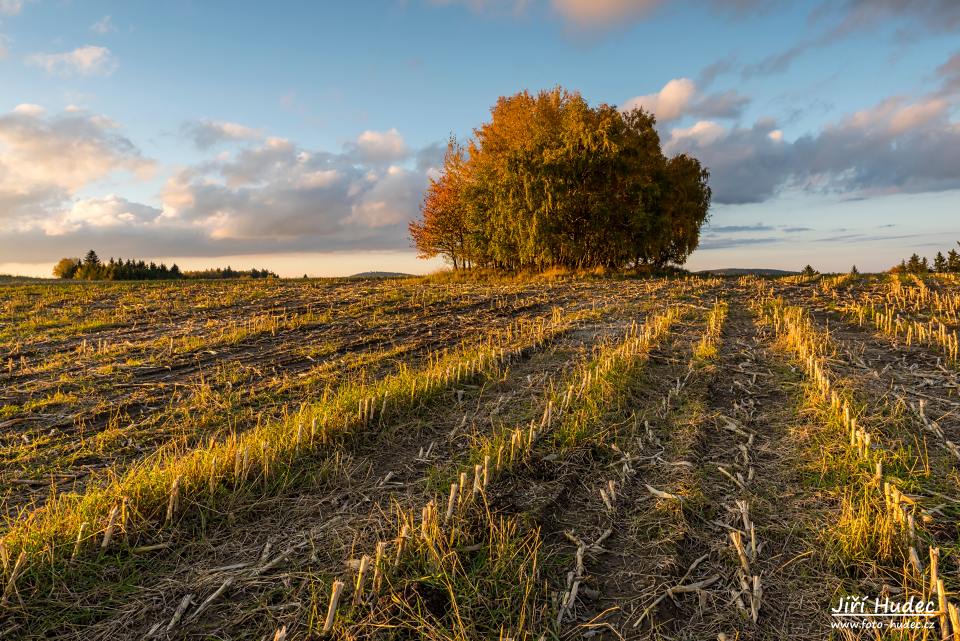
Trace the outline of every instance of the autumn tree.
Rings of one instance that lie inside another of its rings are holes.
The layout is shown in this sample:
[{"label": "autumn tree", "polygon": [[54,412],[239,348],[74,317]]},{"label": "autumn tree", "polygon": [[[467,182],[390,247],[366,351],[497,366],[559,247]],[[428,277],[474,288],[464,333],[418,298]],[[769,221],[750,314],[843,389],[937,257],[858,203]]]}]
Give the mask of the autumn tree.
[{"label": "autumn tree", "polygon": [[81,260],[78,258],[63,258],[53,267],[53,274],[56,278],[65,279],[72,279],[81,265]]},{"label": "autumn tree", "polygon": [[421,206],[421,220],[409,222],[409,231],[421,258],[432,258],[441,254],[450,261],[455,269],[466,266],[468,262],[467,237],[467,219],[464,200],[461,193],[464,181],[464,150],[452,136],[445,155],[443,171],[439,176],[431,178]]},{"label": "autumn tree", "polygon": [[491,119],[477,128],[465,149],[451,140],[442,172],[429,185],[419,219],[409,224],[412,238],[422,257],[445,256],[455,267],[472,266],[541,269],[557,266],[576,267],[682,264],[697,245],[700,227],[708,215],[710,200],[707,171],[693,158],[682,155],[669,160],[663,155],[653,116],[639,109],[625,113],[609,105],[590,106],[580,95],[559,88],[534,95],[527,92],[500,98],[491,110]]}]

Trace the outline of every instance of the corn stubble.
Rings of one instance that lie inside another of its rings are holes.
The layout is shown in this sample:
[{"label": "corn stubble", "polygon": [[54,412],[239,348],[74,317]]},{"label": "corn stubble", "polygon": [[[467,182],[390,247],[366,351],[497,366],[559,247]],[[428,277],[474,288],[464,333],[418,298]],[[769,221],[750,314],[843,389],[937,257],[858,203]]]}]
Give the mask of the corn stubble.
[{"label": "corn stubble", "polygon": [[[212,634],[224,638],[458,639],[684,638],[685,630],[709,630],[714,638],[773,638],[784,630],[777,600],[810,560],[840,595],[868,591],[935,602],[933,630],[897,632],[904,639],[959,639],[956,524],[960,513],[955,467],[960,459],[960,425],[937,409],[956,400],[959,285],[946,279],[895,280],[869,276],[649,280],[553,276],[544,282],[430,280],[384,285],[333,283],[272,286],[260,284],[108,285],[56,290],[12,289],[0,316],[11,321],[1,332],[6,380],[29,389],[48,389],[51,407],[82,398],[76,389],[53,396],[50,382],[66,367],[59,354],[65,345],[81,371],[133,373],[141,362],[167,363],[268,345],[256,362],[248,402],[226,363],[191,372],[195,406],[215,407],[224,428],[173,441],[177,412],[162,410],[165,435],[136,458],[102,457],[101,471],[74,477],[73,491],[60,489],[75,469],[53,437],[18,443],[25,480],[48,444],[56,473],[51,491],[12,507],[0,544],[2,607],[12,637],[72,638],[110,618],[109,608],[79,616],[57,613],[73,590],[90,590],[96,576],[141,577],[143,590],[172,578],[178,552],[204,537],[212,521],[242,528],[253,506],[324,484],[348,483],[349,459],[365,444],[388,448],[399,427],[431,412],[453,422],[408,455],[422,478],[383,477],[376,504],[354,508],[392,515],[375,541],[358,534],[343,563],[318,567],[304,561],[312,543],[297,532],[272,533],[277,552],[264,547],[259,561],[238,562],[209,585],[184,588],[135,626],[144,639]],[[760,491],[774,482],[761,476],[781,450],[769,447],[766,434],[727,416],[709,416],[719,427],[686,442],[663,428],[703,399],[710,381],[726,382],[724,368],[735,364],[744,396],[762,404],[756,377],[785,380],[777,370],[751,370],[752,347],[727,334],[730,318],[748,317],[784,371],[792,368],[802,385],[789,388],[797,407],[783,409],[808,429],[800,452],[775,464],[793,472],[782,492],[807,497],[817,520],[796,522],[798,554],[787,563],[770,556],[777,545]],[[662,551],[624,548],[638,509],[660,526],[693,528],[708,545],[661,567],[644,559]],[[898,387],[891,398],[850,372],[860,367],[882,382],[903,353],[922,357],[944,386]],[[464,409],[474,398],[507,383],[527,399],[527,418],[498,417],[499,401],[468,426]],[[598,526],[555,533],[548,510],[527,508],[515,497],[554,487],[552,510],[589,513]],[[623,557],[662,573],[607,595],[600,577]],[[338,296],[351,323],[398,337],[389,349],[366,353],[337,319]],[[148,322],[167,297],[170,317],[189,319],[188,305],[226,315],[199,312],[190,331],[155,332]],[[305,362],[302,382],[260,387],[266,368]],[[259,603],[251,593],[270,585],[290,600],[269,623]],[[567,360],[537,380],[515,373],[519,364],[560,355]],[[696,483],[719,482],[730,505],[704,505]],[[866,361],[857,346],[894,353],[887,369]],[[136,427],[118,413],[108,428],[133,440]],[[425,340],[446,309],[447,342]],[[118,603],[128,596],[105,577],[99,591]],[[456,316],[473,310],[485,319],[456,329]],[[25,409],[18,399],[0,418],[19,422]],[[75,303],[105,310],[82,322]],[[674,381],[655,378],[677,366],[688,371]],[[317,367],[324,350],[345,356]],[[693,449],[666,454],[670,441]],[[568,355],[557,344],[583,345]],[[290,345],[307,336],[295,358]],[[782,562],[782,576],[768,570]]]}]

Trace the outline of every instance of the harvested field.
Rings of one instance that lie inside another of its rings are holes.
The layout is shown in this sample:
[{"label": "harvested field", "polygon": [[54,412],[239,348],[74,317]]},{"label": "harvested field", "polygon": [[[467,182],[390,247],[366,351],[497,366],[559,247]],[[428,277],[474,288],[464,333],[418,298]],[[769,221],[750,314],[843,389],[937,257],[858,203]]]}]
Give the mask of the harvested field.
[{"label": "harvested field", "polygon": [[[958,285],[949,280],[857,276],[834,278],[541,279],[464,283],[436,279],[0,285],[0,451],[3,506],[1,639],[880,639],[941,639],[959,635],[960,405],[957,351]],[[864,617],[833,615],[832,609],[855,597],[933,602],[932,611],[900,617],[916,628],[869,630],[846,625]]]}]

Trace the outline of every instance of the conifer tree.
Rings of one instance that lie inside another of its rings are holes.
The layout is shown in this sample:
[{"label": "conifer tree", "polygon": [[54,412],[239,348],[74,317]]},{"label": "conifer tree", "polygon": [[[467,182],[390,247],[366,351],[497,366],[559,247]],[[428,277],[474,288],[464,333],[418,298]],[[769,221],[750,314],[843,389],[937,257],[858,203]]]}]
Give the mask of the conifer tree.
[{"label": "conifer tree", "polygon": [[960,272],[960,254],[955,249],[951,249],[947,255],[947,268],[949,272],[956,273]]},{"label": "conifer tree", "polygon": [[933,263],[935,271],[939,273],[943,273],[947,271],[947,261],[942,252],[938,251],[936,255]]},{"label": "conifer tree", "polygon": [[906,264],[906,268],[907,272],[915,274],[921,273],[922,265],[921,259],[917,253],[913,253],[910,257]]}]

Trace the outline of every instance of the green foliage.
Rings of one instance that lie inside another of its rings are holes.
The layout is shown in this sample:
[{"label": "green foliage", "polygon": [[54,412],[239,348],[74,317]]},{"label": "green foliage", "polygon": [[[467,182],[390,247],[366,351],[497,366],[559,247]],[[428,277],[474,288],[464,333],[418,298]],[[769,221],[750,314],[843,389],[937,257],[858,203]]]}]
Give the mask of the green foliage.
[{"label": "green foliage", "polygon": [[950,249],[945,256],[942,251],[938,251],[933,261],[929,261],[927,257],[921,257],[915,253],[907,260],[902,260],[899,265],[888,270],[892,273],[926,274],[931,272],[942,273],[960,273],[960,253],[955,249]]},{"label": "green foliage", "polygon": [[467,266],[542,270],[554,267],[581,268],[681,264],[698,245],[700,227],[707,219],[711,196],[707,170],[694,158],[683,155],[668,159],[663,155],[653,116],[639,109],[625,113],[610,105],[589,106],[580,95],[559,88],[534,95],[524,92],[497,100],[490,122],[482,124],[465,147],[451,139],[442,174],[430,183],[422,208],[422,220],[411,223],[411,235],[422,257],[443,255],[456,267]]},{"label": "green foliage", "polygon": [[277,274],[266,269],[234,270],[228,265],[225,269],[218,268],[212,269],[189,271],[182,273],[186,278],[205,279],[215,279],[248,278],[256,279],[265,278],[278,278]]},{"label": "green foliage", "polygon": [[955,249],[951,249],[947,255],[947,270],[952,273],[960,273],[960,254]]},{"label": "green foliage", "polygon": [[184,272],[175,264],[168,268],[164,263],[157,264],[152,261],[148,263],[142,260],[119,259],[115,260],[111,257],[108,262],[103,263],[94,250],[89,250],[84,259],[62,258],[53,269],[54,276],[63,279],[96,280],[164,280],[186,278],[201,279],[260,278],[277,278],[276,274],[266,269],[234,270],[230,267]]},{"label": "green foliage", "polygon": [[935,258],[933,262],[935,272],[941,273],[946,272],[947,261],[942,252],[938,251]]}]

